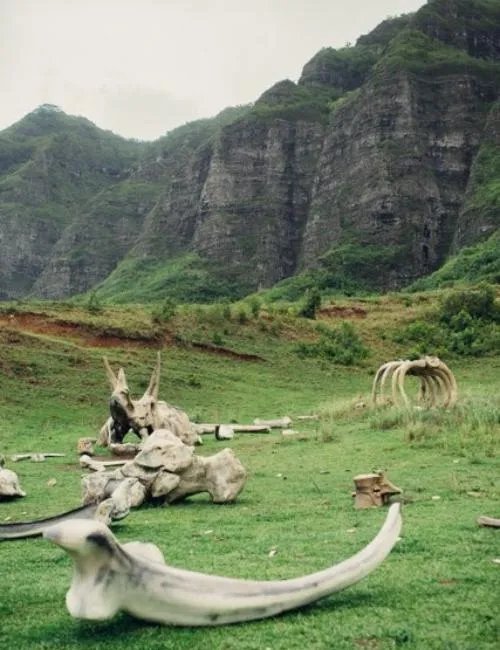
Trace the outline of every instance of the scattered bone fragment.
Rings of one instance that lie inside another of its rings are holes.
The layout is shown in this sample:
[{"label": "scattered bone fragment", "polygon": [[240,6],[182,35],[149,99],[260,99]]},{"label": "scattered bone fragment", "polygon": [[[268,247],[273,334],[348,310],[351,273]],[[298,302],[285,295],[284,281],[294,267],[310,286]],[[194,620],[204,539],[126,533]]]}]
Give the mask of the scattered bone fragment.
[{"label": "scattered bone fragment", "polygon": [[193,424],[198,435],[214,434],[217,426],[230,426],[235,433],[270,433],[270,427],[266,425],[250,425],[233,423],[226,425],[211,423]]},{"label": "scattered bone fragment", "polygon": [[289,416],[284,416],[284,417],[272,419],[267,420],[258,418],[254,419],[253,423],[256,425],[265,426],[269,428],[277,428],[288,427],[292,424],[292,420]]},{"label": "scattered bone fragment", "polygon": [[232,426],[222,424],[215,427],[215,438],[218,440],[230,440],[234,438],[234,430]]},{"label": "scattered bone fragment", "polygon": [[378,472],[374,473],[358,475],[354,477],[355,490],[353,494],[355,501],[354,505],[356,509],[361,509],[375,507],[385,505],[389,503],[392,496],[401,494],[402,490],[390,482],[385,476],[383,472]]},{"label": "scattered bone fragment", "polygon": [[77,444],[77,453],[79,456],[84,455],[92,456],[95,454],[94,445],[96,442],[96,438],[87,437],[83,437],[78,439]]},{"label": "scattered bone fragment", "polygon": [[113,467],[119,467],[124,465],[128,461],[124,460],[99,461],[92,459],[89,455],[83,454],[80,458],[79,463],[82,468],[87,469],[94,471],[100,472]]},{"label": "scattered bone fragment", "polygon": [[23,497],[27,495],[21,487],[17,474],[13,471],[5,468],[5,458],[0,455],[0,500],[4,498],[8,499],[18,497]]},{"label": "scattered bone fragment", "polygon": [[284,429],[281,431],[281,435],[285,437],[291,436],[289,437],[295,436],[300,434],[300,432],[294,429]]},{"label": "scattered bone fragment", "polygon": [[119,456],[125,456],[129,457],[137,455],[141,449],[141,445],[130,443],[110,443],[108,446],[110,450],[114,455]]},{"label": "scattered bone fragment", "polygon": [[480,516],[477,520],[478,525],[488,527],[500,528],[500,519],[484,516]]},{"label": "scattered bone fragment", "polygon": [[73,579],[66,595],[66,605],[72,617],[97,620],[109,619],[122,610],[137,618],[168,625],[199,626],[222,625],[270,617],[311,604],[322,598],[355,584],[368,575],[384,561],[398,540],[402,523],[400,503],[391,505],[380,531],[370,543],[351,558],[316,573],[287,580],[265,581],[243,580],[199,573],[171,567],[163,563],[161,551],[153,545],[136,542],[121,545],[105,525],[96,521],[75,521],[59,523],[43,531],[44,537],[67,551],[74,563]]},{"label": "scattered bone fragment", "polygon": [[296,416],[295,420],[296,419],[299,421],[306,421],[310,420],[312,421],[319,420],[319,415],[315,414],[310,414],[312,415],[306,415]]},{"label": "scattered bone fragment", "polygon": [[67,454],[61,453],[57,453],[47,452],[49,453],[41,452],[28,452],[30,453],[15,454],[10,457],[13,462],[16,462],[29,459],[33,462],[43,462],[46,458],[59,457],[63,457]]}]

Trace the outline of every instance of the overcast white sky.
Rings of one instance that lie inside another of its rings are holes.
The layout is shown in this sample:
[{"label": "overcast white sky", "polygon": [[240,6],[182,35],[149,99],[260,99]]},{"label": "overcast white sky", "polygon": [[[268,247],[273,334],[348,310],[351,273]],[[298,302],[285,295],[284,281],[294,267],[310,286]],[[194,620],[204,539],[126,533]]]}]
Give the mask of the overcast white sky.
[{"label": "overcast white sky", "polygon": [[322,46],[342,47],[373,28],[386,17],[414,11],[425,4],[425,0],[0,0],[0,129],[5,128],[42,103],[57,104],[67,113],[85,116],[102,128],[110,129],[123,136],[150,140],[190,120],[214,115],[225,107],[252,102],[266,89],[278,81],[287,78],[297,81],[303,66]]}]

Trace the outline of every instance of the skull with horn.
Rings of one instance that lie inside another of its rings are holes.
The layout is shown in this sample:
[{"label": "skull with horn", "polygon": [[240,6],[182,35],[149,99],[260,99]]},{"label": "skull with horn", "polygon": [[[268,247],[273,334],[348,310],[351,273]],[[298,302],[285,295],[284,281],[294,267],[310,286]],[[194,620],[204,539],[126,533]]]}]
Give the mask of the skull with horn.
[{"label": "skull with horn", "polygon": [[163,401],[158,400],[159,383],[161,367],[161,353],[158,352],[156,365],[154,369],[148,386],[142,397],[138,400],[132,400],[124,371],[121,367],[116,375],[105,356],[103,360],[107,376],[112,389],[112,393],[109,404],[110,416],[100,431],[98,443],[102,446],[109,446],[122,443],[125,436],[129,431],[133,431],[141,440],[145,439],[156,429],[165,428],[170,430],[186,444],[193,445],[199,441],[197,433],[185,412]]}]

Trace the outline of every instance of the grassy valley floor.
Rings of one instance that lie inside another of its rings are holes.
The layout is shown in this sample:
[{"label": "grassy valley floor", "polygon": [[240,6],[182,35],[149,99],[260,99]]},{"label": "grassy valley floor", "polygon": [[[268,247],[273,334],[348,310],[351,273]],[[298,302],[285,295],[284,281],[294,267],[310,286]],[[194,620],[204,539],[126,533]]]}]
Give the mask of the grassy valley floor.
[{"label": "grassy valley floor", "polygon": [[[157,348],[163,351],[160,397],[179,406],[197,421],[250,423],[254,418],[319,414],[319,421],[292,423],[301,434],[287,439],[276,430],[269,434],[240,434],[225,444],[207,435],[197,453],[207,455],[230,445],[249,472],[249,481],[234,505],[213,505],[205,494],[169,507],[149,506],[136,510],[112,528],[120,541],[152,541],[162,549],[169,564],[192,570],[244,578],[279,579],[311,573],[354,554],[376,534],[386,514],[385,509],[354,510],[352,494],[354,475],[381,468],[404,493],[402,538],[380,568],[357,585],[302,610],[263,621],[218,628],[184,629],[147,624],[122,613],[109,621],[88,622],[71,619],[64,602],[73,569],[65,552],[41,538],[0,543],[0,649],[107,649],[129,647],[148,649],[323,649],[494,650],[500,637],[500,531],[476,525],[478,515],[500,516],[500,441],[499,356],[448,361],[458,381],[460,400],[453,409],[425,411],[370,406],[369,395],[374,373],[380,363],[402,352],[387,334],[391,313],[406,321],[419,306],[388,305],[384,322],[381,304],[364,304],[365,317],[349,313],[371,355],[359,365],[345,367],[295,353],[297,342],[315,339],[309,323],[283,320],[273,332],[271,320],[227,326],[211,322],[184,323],[180,315],[175,330],[153,332],[144,339],[123,336],[125,312],[113,314],[113,323],[88,322],[69,308],[53,315],[40,309],[36,327],[16,315],[0,324],[0,451],[18,474],[27,497],[0,505],[0,523],[53,515],[80,504],[80,475],[75,443],[81,436],[94,436],[106,418],[109,393],[101,358],[105,352],[113,367],[124,366],[132,395],[139,398],[148,383]],[[12,463],[10,454],[31,451],[64,451],[65,458]],[[73,329],[40,328],[41,321],[62,327],[72,320]]]}]

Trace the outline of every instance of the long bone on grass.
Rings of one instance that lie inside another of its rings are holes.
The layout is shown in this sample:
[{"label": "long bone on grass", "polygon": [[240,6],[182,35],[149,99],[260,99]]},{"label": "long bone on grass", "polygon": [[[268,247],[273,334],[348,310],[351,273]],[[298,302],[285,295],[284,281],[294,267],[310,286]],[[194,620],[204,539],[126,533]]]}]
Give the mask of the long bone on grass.
[{"label": "long bone on grass", "polygon": [[385,522],[377,535],[365,548],[345,561],[318,572],[294,579],[271,581],[242,580],[199,573],[171,567],[161,563],[158,549],[152,545],[121,546],[106,526],[97,522],[81,521],[59,524],[44,531],[44,536],[68,552],[74,563],[73,579],[66,597],[67,607],[72,617],[90,619],[108,619],[119,611],[124,611],[138,618],[165,624],[191,626],[213,626],[265,618],[307,605],[356,583],[369,574],[384,561],[398,539],[402,523],[399,502],[390,506]]}]

